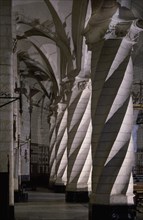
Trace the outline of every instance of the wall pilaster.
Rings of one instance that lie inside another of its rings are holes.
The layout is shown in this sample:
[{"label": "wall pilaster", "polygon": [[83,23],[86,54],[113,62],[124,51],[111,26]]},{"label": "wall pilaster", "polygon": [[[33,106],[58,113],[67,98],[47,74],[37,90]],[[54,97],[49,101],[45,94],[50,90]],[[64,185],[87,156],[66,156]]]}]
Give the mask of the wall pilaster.
[{"label": "wall pilaster", "polygon": [[13,183],[14,185],[13,176],[13,102],[9,103],[11,101],[13,101],[13,81],[12,58],[12,9],[11,0],[2,0],[0,3],[0,30],[1,28],[0,35],[0,125],[1,123],[0,130],[0,196],[0,219],[10,220],[14,218],[14,188]]}]

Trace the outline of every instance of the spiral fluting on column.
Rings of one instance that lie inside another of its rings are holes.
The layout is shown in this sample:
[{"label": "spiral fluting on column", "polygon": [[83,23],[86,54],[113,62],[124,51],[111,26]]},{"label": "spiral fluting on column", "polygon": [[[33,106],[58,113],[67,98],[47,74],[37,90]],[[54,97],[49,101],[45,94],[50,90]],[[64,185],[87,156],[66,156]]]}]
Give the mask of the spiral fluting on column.
[{"label": "spiral fluting on column", "polygon": [[[135,25],[137,24],[134,22],[131,27],[129,33],[122,39],[111,39],[105,40],[96,68],[92,74],[94,77],[92,87],[93,90],[92,95],[92,124],[93,128],[92,139],[92,162],[93,166],[92,177],[92,188],[91,203],[98,204],[133,204],[133,190],[132,167],[134,159],[133,144],[132,137],[131,137],[133,121],[133,110],[131,94],[131,90],[133,75],[133,67],[131,55],[132,49],[137,40],[139,32],[143,30]],[[92,62],[94,61],[94,54],[93,55]],[[106,50],[108,46],[109,50]]]},{"label": "spiral fluting on column", "polygon": [[[68,156],[67,179],[67,185],[66,190],[69,191],[88,190],[88,169],[89,171],[91,167],[90,161],[86,161],[87,159],[89,152],[91,144],[91,123],[90,125],[91,119],[90,109],[91,105],[91,81],[86,81],[80,80],[82,81],[76,82],[72,90],[71,101],[69,104],[68,111],[68,143],[67,152]],[[84,172],[86,178],[82,178],[82,172]],[[85,166],[85,161],[87,165],[86,169],[84,166]],[[78,181],[79,179],[79,183],[78,185]]]},{"label": "spiral fluting on column", "polygon": [[58,160],[58,164],[56,172],[56,184],[62,184],[66,185],[67,181],[67,137],[68,139],[67,134],[67,127],[64,133],[63,137],[61,141],[59,149],[60,147],[61,149],[60,148],[61,154]]},{"label": "spiral fluting on column", "polygon": [[67,142],[67,108],[63,108],[65,109],[62,109],[63,113],[62,115],[62,119],[61,119],[57,134],[56,145],[56,184],[66,184],[66,182],[62,177],[66,168],[67,164],[67,154],[64,152],[66,152]]},{"label": "spiral fluting on column", "polygon": [[[60,163],[63,157],[64,152],[67,145],[67,133],[66,135],[67,129],[66,130],[67,124],[67,104],[65,103],[59,102],[57,106],[57,113],[56,117],[54,122],[53,120],[54,125],[54,129],[52,124],[50,137],[51,135],[50,144],[50,150],[51,148],[50,155],[50,181],[55,183],[60,180],[60,184],[62,183],[62,179],[61,180],[60,177],[62,178],[62,172],[64,172],[64,170],[66,167],[67,163],[67,159],[64,159],[63,163],[65,163],[61,171],[60,168]],[[67,157],[66,154],[65,156]],[[59,173],[60,171],[60,175]],[[58,176],[59,175],[61,176]]]},{"label": "spiral fluting on column", "polygon": [[50,122],[50,126],[51,124],[49,131],[50,129],[49,140],[49,165],[50,177],[49,181],[52,185],[55,181],[55,177],[56,179],[55,174],[56,176],[55,165],[55,149],[56,133],[56,116],[57,115],[53,114],[50,119],[51,119]]},{"label": "spiral fluting on column", "polygon": [[[90,175],[92,167],[92,163],[91,150],[91,137],[92,129],[91,122],[90,122],[87,132],[79,153],[76,159],[77,162],[79,157],[83,158],[82,157],[82,154],[86,155],[85,162],[83,162],[83,160],[81,165],[82,165],[79,177],[78,178],[77,185],[77,189],[86,189],[87,191],[91,191],[91,175]],[[78,166],[78,164],[76,164],[76,161],[74,166]]]}]

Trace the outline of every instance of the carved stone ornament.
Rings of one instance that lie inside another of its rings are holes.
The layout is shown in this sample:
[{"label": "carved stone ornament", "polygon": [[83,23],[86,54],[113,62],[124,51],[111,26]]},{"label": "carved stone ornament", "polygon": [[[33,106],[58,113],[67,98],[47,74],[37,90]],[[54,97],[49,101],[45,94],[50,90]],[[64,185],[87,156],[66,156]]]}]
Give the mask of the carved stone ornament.
[{"label": "carved stone ornament", "polygon": [[0,97],[10,97],[10,93],[9,93],[5,91],[0,91]]},{"label": "carved stone ornament", "polygon": [[91,89],[91,81],[81,81],[77,83],[78,89],[83,91],[85,89]]},{"label": "carved stone ornament", "polygon": [[58,113],[60,113],[64,111],[65,111],[65,110],[67,106],[67,104],[63,103],[59,102],[61,103],[58,103]]},{"label": "carved stone ornament", "polygon": [[86,78],[82,78],[76,77],[76,79],[74,83],[74,86],[72,90],[74,90],[75,87],[79,90],[83,91],[85,89],[91,89],[91,80],[90,80]]},{"label": "carved stone ornament", "polygon": [[62,99],[64,103],[67,99],[67,95],[71,92],[73,81],[71,80],[66,77],[62,80],[61,87],[61,89],[62,93],[61,91],[63,98],[64,99]]},{"label": "carved stone ornament", "polygon": [[143,30],[143,25],[140,20],[135,20],[132,24],[130,30],[127,35],[126,38],[133,42],[137,42],[138,39],[140,34]]},{"label": "carved stone ornament", "polygon": [[87,25],[84,30],[84,33],[83,33],[86,39],[86,43],[87,43],[89,50],[92,44],[94,44],[99,41],[103,38],[108,28],[109,22],[110,24],[110,19],[116,11],[117,9],[117,4],[113,1],[111,1],[111,5],[109,4],[108,8],[106,4],[108,2],[104,1],[103,1],[101,9],[100,6],[98,10],[98,8],[92,13]]},{"label": "carved stone ornament", "polygon": [[118,37],[124,37],[127,33],[128,30],[131,24],[131,22],[120,22],[122,23],[118,23],[115,27],[115,35]]}]

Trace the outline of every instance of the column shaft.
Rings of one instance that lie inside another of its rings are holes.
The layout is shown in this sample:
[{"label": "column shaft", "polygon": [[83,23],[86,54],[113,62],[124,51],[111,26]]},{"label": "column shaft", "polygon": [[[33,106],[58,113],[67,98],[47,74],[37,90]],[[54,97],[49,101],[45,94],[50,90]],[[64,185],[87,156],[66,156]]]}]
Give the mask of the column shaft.
[{"label": "column shaft", "polygon": [[14,209],[13,174],[13,103],[8,103],[14,99],[12,99],[13,95],[13,83],[12,60],[12,12],[11,14],[12,9],[11,0],[0,0],[0,30],[1,28],[0,35],[0,125],[1,123],[0,130],[0,219],[5,220],[10,220],[14,219]]}]

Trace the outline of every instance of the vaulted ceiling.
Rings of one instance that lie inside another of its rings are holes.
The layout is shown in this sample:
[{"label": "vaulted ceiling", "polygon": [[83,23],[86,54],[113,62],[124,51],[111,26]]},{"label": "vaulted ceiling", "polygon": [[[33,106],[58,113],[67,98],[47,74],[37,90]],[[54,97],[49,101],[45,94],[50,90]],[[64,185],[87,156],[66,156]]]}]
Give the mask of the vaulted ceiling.
[{"label": "vaulted ceiling", "polygon": [[[122,13],[120,13],[120,19],[128,18],[131,19],[136,19],[136,17],[143,20],[143,2],[139,0],[116,0],[118,1],[110,0],[106,1],[80,0],[81,1],[73,0],[51,0],[53,1],[45,0],[30,0],[26,1],[20,0],[13,0],[13,13],[16,26],[14,33],[17,40],[17,47],[16,52],[17,52],[19,61],[25,64],[27,71],[24,72],[25,76],[32,77],[37,80],[42,87],[48,98],[48,93],[53,93],[53,98],[59,97],[62,90],[62,81],[69,80],[73,81],[76,76],[80,73],[82,66],[82,60],[86,58],[84,54],[85,42],[84,32],[91,15],[91,5],[97,21],[101,19],[102,10],[106,20],[109,15],[105,16],[104,12],[107,6],[115,3],[116,2],[120,4],[123,8]],[[135,47],[134,60],[134,66],[135,72],[134,81],[138,82],[143,79],[142,68],[143,70],[142,57],[143,57],[142,36],[139,40],[140,42],[138,48]],[[48,82],[45,87],[44,81]],[[114,15],[115,10],[113,10]]]}]

